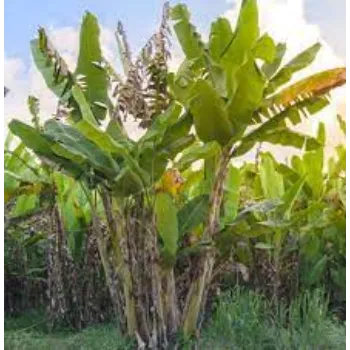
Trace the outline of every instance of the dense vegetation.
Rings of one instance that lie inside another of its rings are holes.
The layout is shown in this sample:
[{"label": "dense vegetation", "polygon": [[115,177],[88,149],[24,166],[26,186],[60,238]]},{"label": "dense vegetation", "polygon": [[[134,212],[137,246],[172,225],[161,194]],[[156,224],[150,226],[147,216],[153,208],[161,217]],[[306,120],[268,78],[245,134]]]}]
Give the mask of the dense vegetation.
[{"label": "dense vegetation", "polygon": [[[222,17],[213,22],[208,42],[204,43],[192,24],[186,5],[165,6],[160,27],[134,60],[123,27],[119,22],[116,35],[124,71],[119,75],[104,58],[100,47],[98,21],[91,13],[86,13],[81,24],[79,55],[76,70],[72,72],[52,44],[43,28],[31,43],[33,58],[47,85],[59,100],[56,115],[42,123],[39,102],[33,95],[28,98],[28,107],[33,117],[31,125],[15,119],[9,125],[11,133],[5,142],[5,305],[8,316],[38,307],[38,300],[47,305],[45,320],[48,329],[66,327],[78,329],[104,321],[117,319],[119,332],[129,336],[131,347],[159,349],[185,348],[197,342],[201,348],[224,349],[230,344],[246,350],[260,344],[273,349],[294,349],[342,346],[343,328],[327,314],[336,311],[338,318],[345,318],[345,146],[338,145],[335,156],[328,159],[325,154],[326,130],[321,123],[316,137],[295,131],[294,126],[316,114],[329,104],[329,91],[345,83],[345,68],[334,68],[294,82],[293,76],[313,62],[320,48],[318,42],[285,64],[286,45],[259,31],[256,0],[245,0],[235,29]],[[170,20],[185,57],[176,73],[168,72]],[[292,147],[301,150],[286,163],[279,163],[271,153],[259,151],[266,144]],[[128,117],[137,120],[144,134],[136,141],[128,136],[123,123]],[[237,166],[234,160],[255,149],[256,161]],[[339,115],[339,126],[345,134],[345,123]],[[225,338],[217,335],[227,327]],[[13,134],[22,142],[14,145]]]}]

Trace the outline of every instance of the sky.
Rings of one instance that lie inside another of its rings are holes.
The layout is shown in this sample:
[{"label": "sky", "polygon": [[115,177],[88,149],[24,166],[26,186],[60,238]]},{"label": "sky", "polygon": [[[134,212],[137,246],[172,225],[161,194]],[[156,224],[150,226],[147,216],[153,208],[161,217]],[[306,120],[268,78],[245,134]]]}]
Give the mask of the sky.
[{"label": "sky", "polygon": [[[163,0],[130,0],[124,1],[112,0],[59,0],[43,1],[5,0],[4,12],[5,18],[5,63],[4,67],[5,85],[11,90],[5,101],[5,131],[7,122],[15,117],[27,121],[29,117],[26,105],[27,95],[32,94],[40,98],[42,115],[46,117],[55,111],[56,99],[46,88],[30,57],[29,42],[36,34],[40,25],[48,30],[51,40],[70,66],[74,68],[78,48],[79,26],[82,15],[87,10],[97,15],[101,28],[101,41],[106,57],[118,68],[117,48],[114,38],[114,30],[119,19],[123,22],[133,51],[137,51],[148,38],[153,34],[159,22]],[[301,75],[306,75],[324,69],[345,65],[345,0],[258,0],[260,12],[260,24],[262,32],[267,31],[275,40],[287,42],[287,59],[319,40],[323,47],[316,62]],[[192,20],[204,37],[208,35],[211,22],[219,16],[227,17],[234,25],[241,0],[184,0],[192,14]],[[345,97],[343,89],[334,94],[335,101],[327,111],[312,123],[304,124],[304,129],[314,133],[319,119],[325,121],[331,129],[336,113],[345,108]],[[179,63],[182,57],[175,44],[172,64],[175,68]],[[130,124],[130,131],[136,138],[137,130]]]}]

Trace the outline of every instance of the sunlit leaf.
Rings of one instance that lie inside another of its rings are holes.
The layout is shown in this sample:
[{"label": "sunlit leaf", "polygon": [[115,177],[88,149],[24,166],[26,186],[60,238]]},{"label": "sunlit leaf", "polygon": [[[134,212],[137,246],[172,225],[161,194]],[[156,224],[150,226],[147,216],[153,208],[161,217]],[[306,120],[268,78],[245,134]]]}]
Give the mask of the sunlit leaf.
[{"label": "sunlit leaf", "polygon": [[228,116],[225,110],[223,102],[216,92],[210,85],[209,83],[203,80],[197,80],[193,89],[193,96],[191,99],[190,108],[194,118],[194,122],[196,129],[196,131],[200,139],[205,142],[216,141],[222,145],[227,144],[233,135],[233,128],[228,118]]},{"label": "sunlit leaf", "polygon": [[174,264],[176,257],[178,237],[179,234],[178,227],[177,210],[175,204],[172,197],[168,193],[160,192],[156,194],[154,210],[155,212],[156,225],[160,236],[163,242],[164,246],[164,254],[168,264]]},{"label": "sunlit leaf", "polygon": [[309,66],[314,60],[321,47],[322,44],[316,43],[299,54],[295,57],[278,71],[276,75],[270,80],[269,84],[268,93],[272,93],[274,91],[280,86],[288,82],[292,77],[295,73]]},{"label": "sunlit leaf", "polygon": [[97,103],[101,103],[107,106],[109,102],[107,93],[108,81],[106,71],[97,67],[92,62],[101,62],[103,58],[100,45],[100,31],[97,19],[93,14],[86,12],[83,18],[80,34],[80,43],[77,67],[75,73],[76,76],[80,75],[84,77],[84,82],[86,86],[84,94],[90,106],[92,113],[97,120],[104,119],[107,112],[105,108],[101,108]]}]

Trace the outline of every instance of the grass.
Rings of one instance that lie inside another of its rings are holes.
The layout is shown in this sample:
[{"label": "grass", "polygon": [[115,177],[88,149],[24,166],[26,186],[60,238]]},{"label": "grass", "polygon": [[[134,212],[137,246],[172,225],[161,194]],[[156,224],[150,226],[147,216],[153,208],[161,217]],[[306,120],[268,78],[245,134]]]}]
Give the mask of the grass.
[{"label": "grass", "polygon": [[102,325],[100,326],[90,327],[78,333],[65,333],[61,332],[52,334],[47,334],[36,331],[23,331],[19,330],[15,331],[9,331],[5,332],[4,344],[4,348],[10,350],[93,350],[105,350],[110,349],[123,350],[132,349],[131,343],[121,336],[114,325]]},{"label": "grass", "polygon": [[333,319],[328,314],[328,303],[321,290],[311,294],[307,292],[298,298],[288,307],[282,304],[278,305],[277,309],[263,297],[252,292],[236,289],[222,296],[218,302],[213,316],[203,331],[201,340],[200,349],[207,350],[223,350],[227,349],[248,350],[339,350],[346,349],[345,343],[346,339],[345,330],[345,325],[340,324],[337,320]]},{"label": "grass", "polygon": [[[329,315],[327,301],[321,291],[317,291],[311,294],[306,292],[288,307],[282,304],[278,305],[277,309],[263,297],[251,292],[238,288],[221,296],[216,304],[215,311],[210,320],[204,327],[198,349],[204,350],[325,350],[329,349],[336,350],[345,349],[345,327]],[[5,321],[5,350],[93,350],[118,349],[123,350],[134,349],[131,342],[122,336],[114,323],[90,327],[80,332],[71,332],[67,330],[62,330],[49,333],[45,325],[45,319],[42,313],[35,312],[16,318],[10,318]],[[181,347],[182,350],[191,349],[190,345]]]},{"label": "grass", "polygon": [[114,323],[99,325],[85,329],[80,332],[74,332],[62,329],[51,333],[48,330],[45,323],[45,318],[42,313],[34,311],[16,318],[10,318],[5,321],[5,327],[4,346],[5,350],[98,350],[107,350],[111,349],[120,350],[124,350],[133,349],[132,342],[121,335]]}]

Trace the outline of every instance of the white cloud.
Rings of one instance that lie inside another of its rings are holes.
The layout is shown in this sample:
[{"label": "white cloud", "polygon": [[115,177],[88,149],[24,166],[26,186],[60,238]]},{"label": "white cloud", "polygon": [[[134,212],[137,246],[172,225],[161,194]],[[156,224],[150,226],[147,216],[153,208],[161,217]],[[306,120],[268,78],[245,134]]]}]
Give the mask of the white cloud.
[{"label": "white cloud", "polygon": [[29,84],[28,80],[25,78],[26,68],[24,63],[22,60],[14,58],[5,58],[4,63],[4,83],[6,87],[10,89],[10,91],[6,97],[4,101],[4,112],[5,126],[13,117],[17,117],[23,119],[27,113],[24,113],[23,107],[26,103],[26,101]]}]

